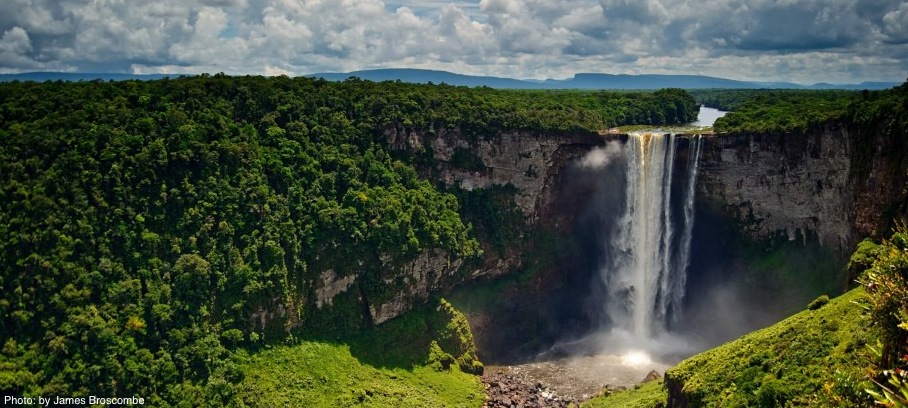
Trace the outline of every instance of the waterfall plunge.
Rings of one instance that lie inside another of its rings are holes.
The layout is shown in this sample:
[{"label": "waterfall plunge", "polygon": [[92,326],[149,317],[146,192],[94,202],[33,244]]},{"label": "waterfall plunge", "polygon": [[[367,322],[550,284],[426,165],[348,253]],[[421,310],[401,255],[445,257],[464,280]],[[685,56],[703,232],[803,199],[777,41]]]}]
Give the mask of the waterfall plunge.
[{"label": "waterfall plunge", "polygon": [[634,339],[648,339],[665,332],[671,322],[677,320],[684,294],[694,216],[694,192],[701,141],[701,136],[691,138],[685,177],[680,191],[681,217],[673,217],[671,194],[675,152],[678,136],[666,134],[631,133],[626,146],[626,180],[625,201],[612,234],[605,243],[607,252],[613,254],[600,266],[600,275],[606,289],[606,313],[615,329],[624,331]]}]

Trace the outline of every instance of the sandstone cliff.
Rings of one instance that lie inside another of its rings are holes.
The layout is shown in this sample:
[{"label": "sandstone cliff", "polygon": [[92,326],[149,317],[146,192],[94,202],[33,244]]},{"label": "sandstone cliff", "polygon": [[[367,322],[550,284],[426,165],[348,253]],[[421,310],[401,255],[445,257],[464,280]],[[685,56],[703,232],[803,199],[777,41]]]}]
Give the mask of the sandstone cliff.
[{"label": "sandstone cliff", "polygon": [[851,226],[853,195],[850,160],[851,139],[848,129],[836,126],[831,126],[803,135],[781,134],[733,134],[713,136],[706,139],[701,154],[697,193],[701,201],[719,208],[735,221],[741,233],[751,239],[759,239],[782,235],[790,240],[803,239],[809,235],[817,237],[821,243],[844,251],[852,245],[854,234]]},{"label": "sandstone cliff", "polygon": [[[845,257],[857,240],[888,227],[891,214],[904,206],[906,195],[904,185],[905,165],[883,147],[870,151],[862,144],[868,136],[846,126],[831,124],[800,134],[729,134],[705,136],[701,151],[697,193],[698,205],[709,206],[721,213],[745,239],[815,240]],[[361,305],[360,312],[367,324],[378,324],[405,312],[434,295],[465,283],[511,275],[527,269],[526,260],[542,257],[524,242],[528,236],[542,229],[557,239],[571,239],[583,197],[562,189],[571,161],[611,139],[623,141],[627,135],[551,134],[523,130],[503,132],[487,137],[468,136],[458,129],[437,128],[427,132],[393,127],[383,133],[391,150],[422,157],[420,172],[440,184],[465,191],[512,185],[511,205],[521,213],[520,239],[501,252],[486,242],[484,259],[464,262],[443,251],[426,250],[410,262],[395,263],[381,257],[381,276],[385,276],[379,296],[371,296],[361,289],[354,272],[324,271],[310,296],[319,308],[332,307],[334,297],[345,294]],[[500,326],[514,323],[510,329],[532,331],[552,323],[530,316],[521,322],[509,322],[501,316],[547,313],[541,302],[560,302],[550,294],[581,281],[574,264],[554,265],[533,269],[531,280],[520,288],[515,284],[501,292],[509,309],[496,316],[481,313],[471,316],[477,343],[501,343]],[[683,163],[689,144],[681,143],[676,163]],[[547,327],[548,331],[559,331],[562,327]]]},{"label": "sandstone cliff", "polygon": [[[554,206],[557,178],[571,160],[583,154],[593,146],[604,143],[597,134],[547,134],[530,131],[510,131],[483,138],[467,136],[458,129],[441,128],[425,131],[391,127],[384,134],[390,149],[416,155],[432,155],[428,165],[421,169],[424,174],[447,187],[466,190],[483,189],[495,186],[513,186],[512,205],[518,209],[523,218],[522,233],[537,227],[543,222],[551,226],[571,217]],[[484,242],[485,255],[481,261],[465,263],[445,252],[432,249],[423,251],[412,262],[396,263],[386,256],[381,257],[382,296],[369,297],[359,289],[356,271],[348,271],[344,274],[334,270],[323,271],[318,281],[313,283],[315,306],[320,309],[333,307],[335,296],[345,294],[363,305],[364,321],[379,324],[402,314],[435,294],[468,281],[493,278],[507,274],[521,267],[522,256],[514,247],[500,253]]]},{"label": "sandstone cliff", "polygon": [[697,188],[698,199],[705,204],[717,207],[732,220],[742,235],[755,240],[782,236],[792,240],[815,236],[822,245],[831,247],[844,258],[850,253],[857,241],[869,236],[885,236],[892,225],[892,219],[905,212],[907,163],[904,143],[897,138],[871,134],[842,124],[828,124],[799,134],[725,134],[708,137],[703,144]]}]

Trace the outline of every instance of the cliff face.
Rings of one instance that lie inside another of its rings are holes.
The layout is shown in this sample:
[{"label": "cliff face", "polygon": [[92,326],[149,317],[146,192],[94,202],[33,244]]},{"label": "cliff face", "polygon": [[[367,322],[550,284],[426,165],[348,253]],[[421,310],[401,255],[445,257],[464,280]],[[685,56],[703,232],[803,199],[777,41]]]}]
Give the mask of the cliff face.
[{"label": "cliff face", "polygon": [[[596,134],[546,134],[528,131],[501,132],[487,139],[466,136],[458,129],[435,129],[431,132],[392,128],[384,134],[390,149],[430,158],[420,171],[448,187],[466,190],[485,189],[495,186],[513,186],[512,205],[518,209],[523,219],[522,234],[544,223],[549,228],[572,216],[562,212],[553,204],[557,194],[557,179],[568,163],[603,141]],[[522,256],[514,247],[498,252],[488,243],[484,243],[485,255],[480,262],[465,262],[444,251],[426,249],[412,261],[401,264],[391,262],[390,257],[381,257],[381,295],[370,297],[361,288],[355,272],[326,270],[313,285],[315,306],[320,309],[332,306],[337,295],[353,296],[361,304],[364,321],[379,324],[404,313],[425,300],[432,294],[442,292],[467,281],[502,276],[521,267]]]},{"label": "cliff face", "polygon": [[854,239],[852,206],[854,191],[851,181],[850,147],[852,138],[848,129],[835,126],[830,126],[804,135],[776,134],[733,134],[708,137],[703,144],[697,188],[698,197],[707,204],[719,209],[734,221],[740,233],[751,239],[762,239],[781,235],[793,240],[815,235],[821,243],[843,251],[850,247]]},{"label": "cliff face", "polygon": [[521,130],[501,132],[489,138],[466,136],[458,129],[437,129],[431,132],[419,132],[411,130],[392,128],[384,132],[391,150],[419,150],[430,149],[434,162],[434,178],[449,186],[454,186],[469,190],[497,185],[513,185],[517,189],[514,199],[515,203],[530,223],[534,223],[541,212],[546,211],[552,202],[553,180],[569,161],[580,156],[592,147],[603,143],[603,139],[596,134],[553,134]]},{"label": "cliff face", "polygon": [[[904,217],[907,208],[906,173],[908,169],[908,146],[900,135],[885,135],[841,125],[826,125],[801,134],[770,135],[766,134],[730,134],[708,137],[703,145],[697,191],[702,204],[712,207],[732,222],[736,232],[745,238],[755,240],[768,238],[815,239],[822,245],[833,248],[840,257],[837,265],[842,266],[858,241],[869,236],[887,236],[895,218]],[[669,407],[699,406],[684,377],[670,370],[665,376]],[[797,280],[790,285],[800,285],[803,281]]]},{"label": "cliff face", "polygon": [[761,239],[782,236],[792,240],[815,236],[821,244],[834,249],[844,257],[848,255],[857,241],[869,236],[885,235],[895,216],[904,212],[907,194],[905,188],[907,163],[904,142],[897,137],[885,137],[843,125],[829,124],[801,134],[728,134],[708,137],[704,142],[701,154],[697,193],[702,202],[718,209],[733,221],[739,232],[749,239]]}]

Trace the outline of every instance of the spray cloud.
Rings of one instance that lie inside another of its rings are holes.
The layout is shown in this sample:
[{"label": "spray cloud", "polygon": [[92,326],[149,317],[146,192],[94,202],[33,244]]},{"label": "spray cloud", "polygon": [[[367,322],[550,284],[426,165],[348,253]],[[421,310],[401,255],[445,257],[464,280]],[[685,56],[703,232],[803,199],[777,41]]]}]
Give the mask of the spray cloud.
[{"label": "spray cloud", "polygon": [[616,141],[610,141],[605,146],[593,148],[580,159],[579,166],[584,169],[593,170],[602,169],[608,165],[617,157],[623,153],[623,148],[622,144]]}]

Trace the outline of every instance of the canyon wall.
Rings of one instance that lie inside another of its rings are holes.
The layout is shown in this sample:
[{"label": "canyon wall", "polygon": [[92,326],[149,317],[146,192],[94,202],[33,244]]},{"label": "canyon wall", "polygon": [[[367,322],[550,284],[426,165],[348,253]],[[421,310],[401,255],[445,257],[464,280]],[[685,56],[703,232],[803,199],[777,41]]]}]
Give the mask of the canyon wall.
[{"label": "canyon wall", "polygon": [[[332,307],[333,297],[343,294],[357,298],[350,302],[362,305],[360,312],[366,324],[378,324],[406,312],[435,294],[445,293],[466,283],[504,278],[509,283],[496,294],[495,308],[508,308],[491,314],[481,310],[468,315],[481,350],[503,348],[506,341],[524,332],[527,342],[538,330],[557,332],[564,327],[550,327],[553,313],[545,304],[580,303],[567,285],[584,285],[583,266],[569,254],[546,254],[529,241],[540,231],[551,239],[575,245],[575,228],[590,191],[563,188],[572,168],[570,163],[593,148],[613,140],[623,142],[626,135],[558,134],[522,130],[501,132],[491,136],[468,136],[458,129],[438,128],[427,131],[391,127],[383,132],[390,149],[417,162],[421,175],[452,190],[469,191],[508,186],[508,204],[522,217],[516,241],[501,249],[483,241],[484,256],[478,260],[460,260],[443,251],[426,250],[412,261],[399,264],[382,259],[381,268],[384,279],[380,296],[369,296],[351,272],[325,271],[312,294],[318,307]],[[876,140],[877,136],[832,123],[800,134],[728,134],[703,136],[699,175],[696,189],[698,206],[707,206],[722,216],[743,239],[758,241],[766,239],[800,241],[812,240],[834,251],[842,263],[859,239],[888,230],[892,216],[905,208],[905,164],[901,155],[892,155],[891,150],[900,148],[897,140]],[[678,147],[677,166],[686,163],[689,143],[682,139]],[[543,257],[558,258],[549,263]],[[523,321],[512,320],[519,315]]]},{"label": "canyon wall", "polygon": [[[580,156],[593,147],[604,142],[597,134],[552,134],[521,130],[500,132],[492,136],[473,137],[457,129],[438,128],[427,131],[418,131],[401,127],[384,130],[384,136],[390,149],[418,161],[422,175],[448,188],[466,191],[507,186],[512,192],[509,205],[517,209],[522,220],[519,229],[520,238],[537,228],[568,233],[574,215],[555,203],[558,193],[558,179],[570,161]],[[513,273],[523,267],[524,256],[518,248],[510,247],[501,252],[488,242],[483,242],[484,255],[478,260],[459,259],[444,251],[431,249],[423,251],[412,261],[401,263],[391,262],[389,256],[380,256],[382,283],[379,295],[370,296],[369,290],[363,290],[357,277],[363,274],[353,271],[324,271],[314,286],[313,298],[318,309],[334,307],[334,297],[341,295],[348,297],[347,307],[352,304],[362,304],[363,320],[371,324],[379,324],[404,313],[434,294],[443,293],[465,282],[491,279]],[[480,339],[476,341],[482,344],[482,329],[477,327]]]},{"label": "canyon wall", "polygon": [[[898,219],[903,219],[908,209],[908,191],[906,187],[908,145],[901,134],[887,134],[840,124],[827,124],[799,134],[728,134],[708,137],[703,146],[697,190],[701,205],[708,206],[731,222],[737,234],[749,240],[793,240],[797,245],[810,240],[833,250],[840,271],[858,241],[866,237],[887,238]],[[665,377],[669,407],[688,407],[691,403],[683,379],[673,377],[669,371]],[[809,278],[800,277],[781,285],[782,289],[806,285]],[[814,265],[802,265],[800,269],[806,276]],[[761,304],[768,307],[776,303],[764,297]],[[853,284],[855,276],[846,276],[846,281]],[[804,308],[805,301],[795,307]]]},{"label": "canyon wall", "polygon": [[697,193],[701,202],[719,209],[735,223],[741,234],[751,239],[781,237],[793,240],[814,236],[823,244],[845,252],[853,245],[854,237],[851,208],[853,203],[854,188],[851,182],[850,131],[845,127],[829,126],[803,135],[783,134],[731,134],[706,137],[701,154]]},{"label": "canyon wall", "polygon": [[702,203],[717,209],[734,222],[740,234],[749,239],[785,238],[792,240],[815,238],[822,245],[832,248],[845,259],[858,241],[866,237],[887,237],[894,218],[906,212],[906,145],[898,135],[886,136],[840,124],[826,124],[801,133],[779,134],[727,134],[707,136],[701,154],[697,194]]}]

